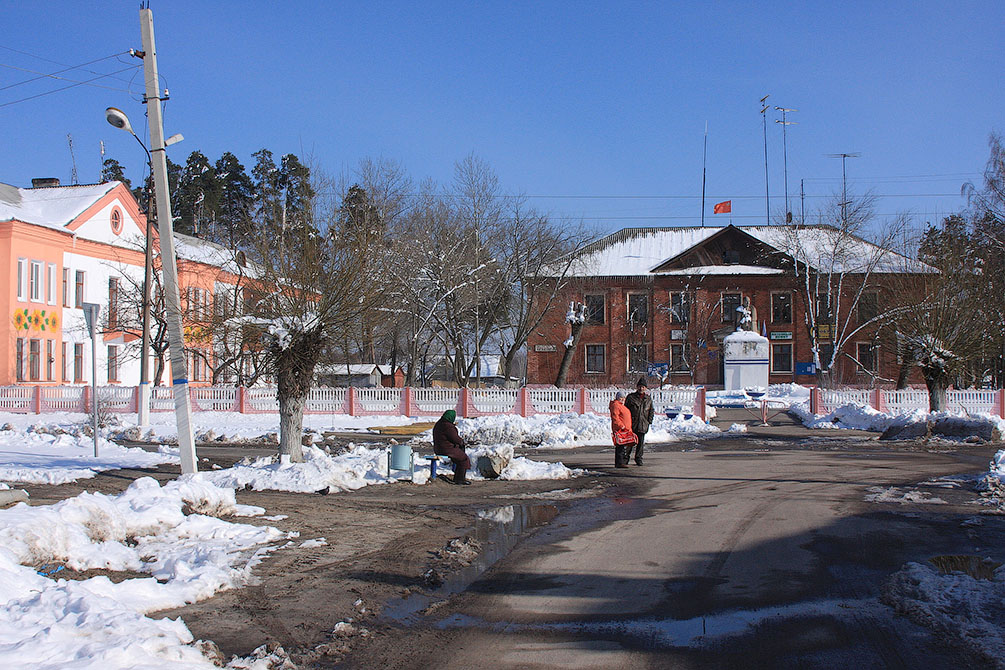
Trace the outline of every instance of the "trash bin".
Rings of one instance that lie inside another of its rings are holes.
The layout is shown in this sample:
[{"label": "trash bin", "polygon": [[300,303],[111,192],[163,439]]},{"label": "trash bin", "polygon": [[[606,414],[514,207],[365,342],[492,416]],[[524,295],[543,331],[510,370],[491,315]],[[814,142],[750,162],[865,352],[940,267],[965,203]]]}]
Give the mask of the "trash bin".
[{"label": "trash bin", "polygon": [[413,459],[411,446],[406,444],[391,445],[390,460],[389,470],[407,470],[411,471]]}]

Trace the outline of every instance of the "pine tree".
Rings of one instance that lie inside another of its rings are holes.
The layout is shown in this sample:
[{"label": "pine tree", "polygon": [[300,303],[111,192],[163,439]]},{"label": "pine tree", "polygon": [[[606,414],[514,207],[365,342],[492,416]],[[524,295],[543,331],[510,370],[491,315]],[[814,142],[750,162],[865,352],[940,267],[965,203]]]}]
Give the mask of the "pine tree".
[{"label": "pine tree", "polygon": [[124,169],[116,159],[112,158],[104,159],[100,176],[100,181],[103,183],[113,181],[118,181],[124,184],[127,189],[133,188],[131,182],[124,174]]}]

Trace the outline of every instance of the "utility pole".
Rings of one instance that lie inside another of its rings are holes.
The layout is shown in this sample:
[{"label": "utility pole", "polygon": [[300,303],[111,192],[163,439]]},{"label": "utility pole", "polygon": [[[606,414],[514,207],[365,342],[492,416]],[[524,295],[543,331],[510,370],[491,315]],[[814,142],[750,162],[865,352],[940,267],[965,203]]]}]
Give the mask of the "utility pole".
[{"label": "utility pole", "polygon": [[140,10],[145,83],[145,96],[149,125],[156,208],[161,254],[173,388],[182,474],[198,472],[192,425],[187,366],[185,355],[177,269],[164,140],[152,12],[148,6]]},{"label": "utility pole", "polygon": [[774,122],[782,125],[783,133],[783,162],[784,184],[785,219],[786,223],[791,223],[792,219],[792,215],[789,206],[787,183],[787,154],[786,131],[786,126],[796,124],[799,122],[786,122],[786,112],[793,112],[799,110],[790,108],[784,108],[776,106],[774,110],[782,112],[782,119]]},{"label": "utility pole", "polygon": [[766,213],[766,224],[770,225],[769,183],[768,170],[767,144],[766,137],[766,111],[770,107],[764,103],[770,95],[770,93],[759,100],[762,106],[760,113],[762,114],[762,126],[764,146],[765,183]]},{"label": "utility pole", "polygon": [[854,152],[852,153],[845,153],[827,154],[827,157],[836,158],[841,158],[842,162],[842,195],[841,208],[842,228],[847,228],[847,209],[848,201],[847,194],[846,161],[847,158],[856,158],[862,155],[860,152]]},{"label": "utility pole", "polygon": [[703,160],[702,198],[701,205],[701,227],[704,227],[705,202],[706,180],[706,169],[707,147],[707,134],[708,124],[706,120],[704,137]]}]

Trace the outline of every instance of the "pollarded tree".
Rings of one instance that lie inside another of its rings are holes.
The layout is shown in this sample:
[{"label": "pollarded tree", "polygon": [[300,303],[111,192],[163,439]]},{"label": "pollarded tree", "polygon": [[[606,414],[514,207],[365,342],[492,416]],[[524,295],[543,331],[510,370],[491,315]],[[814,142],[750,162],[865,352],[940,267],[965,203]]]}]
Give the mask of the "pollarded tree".
[{"label": "pollarded tree", "polygon": [[325,350],[341,342],[345,334],[353,331],[366,313],[377,308],[383,287],[375,278],[381,276],[380,267],[384,259],[384,249],[367,235],[340,230],[336,204],[316,194],[330,192],[327,184],[316,184],[294,210],[296,218],[289,221],[288,234],[281,238],[268,234],[266,226],[261,226],[262,233],[255,238],[254,260],[260,268],[261,298],[252,308],[253,318],[243,318],[242,322],[258,324],[265,329],[264,342],[266,357],[277,383],[277,397],[280,407],[280,455],[297,462],[303,459],[302,444],[303,411],[315,378],[315,366]]}]

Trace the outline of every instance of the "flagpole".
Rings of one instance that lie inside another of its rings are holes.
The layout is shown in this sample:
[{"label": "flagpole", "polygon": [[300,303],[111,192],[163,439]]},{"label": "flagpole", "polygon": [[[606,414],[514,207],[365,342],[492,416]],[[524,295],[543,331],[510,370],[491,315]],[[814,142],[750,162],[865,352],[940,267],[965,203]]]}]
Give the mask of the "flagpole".
[{"label": "flagpole", "polygon": [[703,156],[703,172],[702,189],[701,212],[701,227],[704,227],[705,197],[706,185],[706,169],[707,147],[707,134],[708,124],[706,120],[705,126]]}]

